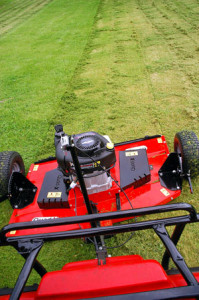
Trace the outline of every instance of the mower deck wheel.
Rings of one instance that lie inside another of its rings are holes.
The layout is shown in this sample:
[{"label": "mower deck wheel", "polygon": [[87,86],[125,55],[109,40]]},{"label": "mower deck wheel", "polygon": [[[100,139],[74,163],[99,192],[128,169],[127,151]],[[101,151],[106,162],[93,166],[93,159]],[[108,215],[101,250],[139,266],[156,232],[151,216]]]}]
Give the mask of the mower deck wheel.
[{"label": "mower deck wheel", "polygon": [[182,161],[182,165],[183,173],[187,174],[190,170],[190,175],[192,178],[197,176],[198,174],[199,176],[199,141],[196,135],[193,131],[182,131],[177,133],[176,134],[174,140],[174,151],[178,153],[180,156]]},{"label": "mower deck wheel", "polygon": [[14,151],[3,151],[5,152],[0,152],[0,197],[5,197],[8,193],[8,186],[10,178],[13,172],[19,172],[25,175],[25,169],[23,160],[19,153]]}]

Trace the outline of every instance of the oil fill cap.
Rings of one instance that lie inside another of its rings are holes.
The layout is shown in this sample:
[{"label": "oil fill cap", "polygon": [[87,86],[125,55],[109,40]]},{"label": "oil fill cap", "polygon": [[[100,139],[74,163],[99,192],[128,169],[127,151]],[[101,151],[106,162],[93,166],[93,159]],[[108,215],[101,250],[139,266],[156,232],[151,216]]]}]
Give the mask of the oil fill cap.
[{"label": "oil fill cap", "polygon": [[112,150],[114,148],[114,144],[110,142],[106,144],[106,148],[109,150]]}]

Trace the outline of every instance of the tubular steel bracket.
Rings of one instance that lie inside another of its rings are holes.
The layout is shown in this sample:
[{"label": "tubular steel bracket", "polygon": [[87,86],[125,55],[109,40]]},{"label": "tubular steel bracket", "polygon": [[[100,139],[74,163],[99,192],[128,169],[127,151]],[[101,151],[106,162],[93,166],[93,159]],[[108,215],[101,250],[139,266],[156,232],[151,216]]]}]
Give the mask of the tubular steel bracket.
[{"label": "tubular steel bracket", "polygon": [[182,256],[171,239],[165,227],[164,223],[161,223],[154,225],[153,228],[156,233],[162,241],[171,257],[176,266],[186,281],[189,286],[198,286],[198,283],[196,279],[186,264],[183,257]]},{"label": "tubular steel bracket", "polygon": [[[171,238],[171,239],[175,246],[176,246],[179,240],[184,229],[186,224],[180,224],[176,225],[172,235]],[[167,250],[166,250],[163,256],[162,261],[162,265],[165,270],[168,270],[169,268],[169,264],[170,256]],[[193,218],[195,217],[194,215]]]},{"label": "tubular steel bracket", "polygon": [[22,255],[31,253],[33,250],[37,249],[37,248],[42,246],[43,242],[42,240],[19,240],[17,246],[15,247],[19,253],[20,254]]}]

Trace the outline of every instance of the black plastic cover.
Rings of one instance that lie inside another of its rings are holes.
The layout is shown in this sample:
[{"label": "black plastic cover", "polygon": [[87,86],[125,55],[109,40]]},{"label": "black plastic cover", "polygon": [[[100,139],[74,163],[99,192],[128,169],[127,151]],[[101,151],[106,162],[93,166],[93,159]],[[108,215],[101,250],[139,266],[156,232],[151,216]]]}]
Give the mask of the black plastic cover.
[{"label": "black plastic cover", "polygon": [[150,181],[151,179],[150,169],[147,156],[146,149],[139,149],[137,150],[132,150],[120,151],[119,155],[120,157],[120,185],[122,188],[126,188],[132,185],[136,188]]},{"label": "black plastic cover", "polygon": [[8,190],[9,195],[10,203],[13,208],[17,208],[20,209],[25,207],[32,203],[34,199],[37,189],[37,187],[32,183],[22,174],[18,172],[13,172],[13,173],[10,179]]},{"label": "black plastic cover", "polygon": [[53,208],[69,208],[68,198],[67,193],[67,186],[65,182],[66,179],[63,174],[59,169],[54,169],[54,170],[47,172],[44,178],[42,186],[38,197],[37,202],[40,208],[50,209]]}]

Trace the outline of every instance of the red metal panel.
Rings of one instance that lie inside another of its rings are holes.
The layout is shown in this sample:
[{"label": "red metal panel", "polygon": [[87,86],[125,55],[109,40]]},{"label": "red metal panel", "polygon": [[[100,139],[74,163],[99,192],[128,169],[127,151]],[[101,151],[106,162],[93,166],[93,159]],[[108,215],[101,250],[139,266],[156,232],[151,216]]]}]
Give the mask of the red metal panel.
[{"label": "red metal panel", "polygon": [[125,293],[129,293],[150,290],[173,287],[173,286],[165,272],[157,261],[151,260],[144,261],[140,256],[137,255],[131,256],[107,258],[107,261],[106,265],[98,265],[96,260],[92,260],[75,263],[66,264],[61,271],[52,272],[48,273],[44,276],[38,289],[37,295],[38,299],[55,299],[52,297],[65,297],[68,299],[79,299],[103,296],[107,296]]}]

